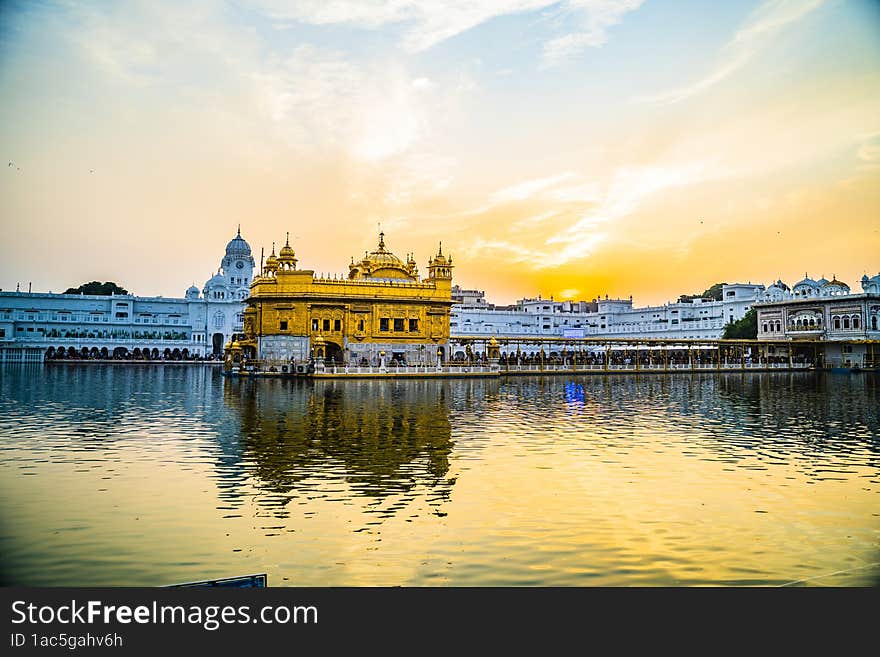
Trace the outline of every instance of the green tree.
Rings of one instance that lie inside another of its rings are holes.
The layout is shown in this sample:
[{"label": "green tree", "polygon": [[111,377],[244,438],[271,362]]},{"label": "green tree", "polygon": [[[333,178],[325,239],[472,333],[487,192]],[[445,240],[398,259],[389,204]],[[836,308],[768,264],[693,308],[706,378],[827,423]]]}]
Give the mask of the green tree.
[{"label": "green tree", "polygon": [[724,327],[724,331],[722,337],[724,339],[757,339],[757,311],[753,308],[748,310],[742,319],[730,322]]},{"label": "green tree", "polygon": [[106,282],[102,283],[98,281],[94,281],[85,283],[76,288],[68,288],[63,294],[109,295],[113,294],[117,295],[124,295],[129,294],[127,290],[119,286],[114,282]]},{"label": "green tree", "polygon": [[695,299],[699,298],[710,299],[716,301],[722,301],[722,287],[727,283],[716,283],[705,290],[702,294],[696,295],[682,295],[678,298],[680,302],[691,302]]}]

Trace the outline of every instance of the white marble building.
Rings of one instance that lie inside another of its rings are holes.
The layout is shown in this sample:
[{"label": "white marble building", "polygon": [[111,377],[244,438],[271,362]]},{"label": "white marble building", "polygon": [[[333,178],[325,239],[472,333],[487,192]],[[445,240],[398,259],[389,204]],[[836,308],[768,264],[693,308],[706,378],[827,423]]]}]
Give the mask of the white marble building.
[{"label": "white marble building", "polygon": [[48,358],[57,357],[62,352],[69,357],[177,359],[222,354],[223,347],[233,334],[242,332],[244,300],[248,295],[255,263],[249,244],[241,237],[239,233],[229,242],[217,273],[207,281],[201,292],[194,286],[190,287],[183,298],[148,297],[131,295],[80,295],[0,291],[0,359],[13,359],[12,355],[39,350]]},{"label": "white marble building", "polygon": [[[863,276],[861,280],[861,293],[853,293],[848,285],[832,277],[831,281],[823,278],[815,282],[807,276],[790,288],[780,280],[768,287],[761,301],[755,305],[757,311],[758,339],[766,341],[808,341],[851,342],[880,340],[880,274],[873,277]],[[868,360],[874,361],[874,344],[846,344],[836,349],[826,348],[825,353],[830,365],[862,365]]]},{"label": "white marble building", "polygon": [[723,285],[721,301],[697,298],[690,302],[679,301],[656,306],[634,307],[632,299],[599,299],[591,301],[556,301],[539,298],[521,300],[511,307],[498,307],[468,295],[467,302],[453,305],[451,315],[451,339],[478,336],[505,338],[551,337],[682,338],[720,338],[727,323],[741,319],[765,291],[764,285],[740,284]]}]

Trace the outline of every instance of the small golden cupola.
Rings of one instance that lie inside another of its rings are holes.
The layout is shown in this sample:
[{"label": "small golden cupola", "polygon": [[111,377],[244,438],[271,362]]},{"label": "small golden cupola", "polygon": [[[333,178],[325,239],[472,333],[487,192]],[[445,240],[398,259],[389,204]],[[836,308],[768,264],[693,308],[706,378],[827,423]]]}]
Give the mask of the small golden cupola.
[{"label": "small golden cupola", "polygon": [[275,244],[273,241],[272,246],[272,252],[267,258],[265,262],[264,269],[267,275],[274,276],[277,271],[279,267],[279,263],[277,258],[275,254]]},{"label": "small golden cupola", "polygon": [[386,248],[384,237],[384,232],[380,232],[378,246],[373,252],[365,253],[364,257],[357,263],[353,262],[349,265],[349,279],[356,279],[368,278],[373,279],[402,279],[416,281],[417,275],[411,265],[406,264]]},{"label": "small golden cupola", "polygon": [[428,262],[429,280],[452,280],[453,261],[451,256],[448,258],[442,254],[442,241],[438,249],[438,254]]},{"label": "small golden cupola", "polygon": [[278,260],[279,266],[281,270],[290,271],[295,270],[298,261],[292,248],[289,243],[289,231],[286,235],[286,242],[284,247],[282,247],[279,253]]}]

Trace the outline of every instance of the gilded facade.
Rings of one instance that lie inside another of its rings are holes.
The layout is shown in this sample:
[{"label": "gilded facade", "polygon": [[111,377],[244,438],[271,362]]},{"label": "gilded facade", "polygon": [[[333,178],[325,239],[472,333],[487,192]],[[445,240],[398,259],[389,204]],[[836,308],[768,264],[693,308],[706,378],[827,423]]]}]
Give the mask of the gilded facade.
[{"label": "gilded facade", "polygon": [[347,276],[318,277],[313,270],[301,269],[289,240],[276,256],[274,249],[252,284],[244,316],[244,335],[231,346],[246,358],[272,363],[303,363],[315,359],[337,364],[362,365],[389,365],[393,361],[409,364],[432,364],[445,359],[448,351],[453,260],[443,255],[441,246],[436,255],[428,261],[428,277],[421,279],[412,254],[403,261],[386,248],[384,233],[380,233],[377,247],[357,261],[352,257]]}]

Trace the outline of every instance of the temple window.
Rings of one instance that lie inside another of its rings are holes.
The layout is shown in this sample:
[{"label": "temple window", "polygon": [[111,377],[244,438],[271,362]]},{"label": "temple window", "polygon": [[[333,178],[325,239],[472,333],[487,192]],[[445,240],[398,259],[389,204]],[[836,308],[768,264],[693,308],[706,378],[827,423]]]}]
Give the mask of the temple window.
[{"label": "temple window", "polygon": [[418,327],[418,319],[410,319],[409,322],[409,332],[418,332],[419,328]]},{"label": "temple window", "polygon": [[288,330],[288,321],[285,320],[281,320],[279,324],[280,330],[284,331]]},{"label": "temple window", "polygon": [[312,319],[312,331],[318,331],[319,329],[319,320],[317,319]]},{"label": "temple window", "polygon": [[834,318],[833,316],[833,328],[837,330],[839,330],[841,327],[840,317],[835,316]]},{"label": "temple window", "polygon": [[379,330],[382,332],[388,332],[389,330],[389,318],[380,318],[380,325]]},{"label": "temple window", "polygon": [[843,328],[845,329],[849,329],[850,327],[850,318],[846,315],[843,319]]},{"label": "temple window", "polygon": [[852,321],[852,326],[855,330],[860,328],[860,320],[859,316],[853,316]]},{"label": "temple window", "polygon": [[322,325],[323,330],[326,331],[330,331],[330,320],[328,319],[324,319]]},{"label": "temple window", "polygon": [[337,319],[335,319],[333,323],[334,327],[333,331],[337,331],[337,332],[341,330],[341,320]]},{"label": "temple window", "polygon": [[395,318],[394,321],[394,331],[397,332],[403,332],[404,330],[404,319],[400,318]]}]

